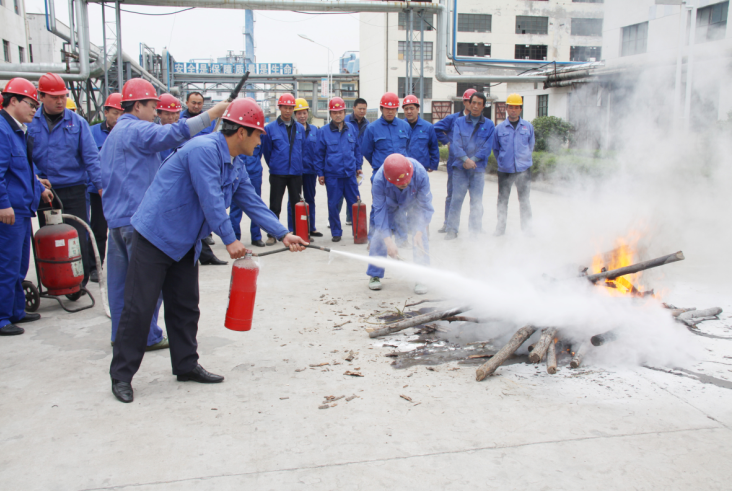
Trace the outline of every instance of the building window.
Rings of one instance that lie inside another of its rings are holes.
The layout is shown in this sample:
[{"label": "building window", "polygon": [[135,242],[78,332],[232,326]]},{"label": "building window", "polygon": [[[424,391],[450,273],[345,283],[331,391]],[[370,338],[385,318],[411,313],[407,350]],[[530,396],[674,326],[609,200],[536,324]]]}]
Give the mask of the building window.
[{"label": "building window", "polygon": [[491,32],[491,28],[492,16],[484,14],[466,14],[458,13],[458,32]]},{"label": "building window", "polygon": [[490,95],[490,86],[486,86],[478,85],[471,83],[456,83],[457,89],[456,96],[462,98],[463,94],[469,89],[473,89],[478,92],[483,92],[486,96]]},{"label": "building window", "polygon": [[548,116],[548,95],[537,95],[537,117],[541,117]]},{"label": "building window", "polygon": [[584,36],[602,36],[603,19],[579,18],[573,18],[571,21],[571,35]]},{"label": "building window", "polygon": [[[398,41],[398,60],[406,60],[407,56],[407,41]],[[431,61],[433,58],[433,42],[424,42],[425,47],[424,60],[427,61]],[[416,41],[418,42],[413,42],[413,54],[412,59],[418,61],[419,61],[420,57],[420,42]]]},{"label": "building window", "polygon": [[357,97],[357,93],[355,88],[355,84],[342,84],[340,85],[341,97]]},{"label": "building window", "polygon": [[515,45],[515,59],[542,60],[546,61],[547,57],[548,47],[545,45]]},{"label": "building window", "polygon": [[648,27],[648,22],[622,27],[622,37],[621,56],[628,56],[638,54],[645,53],[647,49]]},{"label": "building window", "polygon": [[583,46],[570,46],[570,61],[587,62],[592,62],[597,61],[601,59],[601,47]]},{"label": "building window", "polygon": [[316,102],[318,102],[317,107],[318,111],[327,111],[328,109],[328,100],[326,99],[320,99]]},{"label": "building window", "polygon": [[504,102],[499,102],[492,104],[495,108],[495,112],[496,120],[505,120],[506,118],[506,103]]},{"label": "building window", "polygon": [[[398,96],[402,98],[409,94],[413,94],[419,97],[420,85],[419,77],[414,77],[411,90],[407,93],[406,86],[406,77],[398,77]],[[424,77],[424,99],[432,99],[432,77]],[[424,101],[422,101],[423,105]]]},{"label": "building window", "polygon": [[548,34],[548,17],[528,16],[516,16],[516,34]]},{"label": "building window", "polygon": [[23,47],[20,47],[18,48],[19,52],[19,61],[20,63],[24,63],[25,61],[25,51]]},{"label": "building window", "polygon": [[725,37],[728,12],[729,2],[724,2],[702,8],[697,10],[696,27],[696,43],[722,39]]},{"label": "building window", "polygon": [[33,63],[33,56],[32,45],[29,44],[28,49],[29,47],[29,62],[32,63]]},{"label": "building window", "polygon": [[482,43],[457,43],[457,52],[458,56],[479,57],[491,57],[491,45]]},{"label": "building window", "polygon": [[[407,26],[408,18],[406,12],[398,12],[398,30],[406,30]],[[433,30],[434,22],[434,14],[424,14],[424,30],[429,31]],[[412,21],[412,26],[413,30],[420,31],[419,15],[413,12]]]},{"label": "building window", "polygon": [[4,40],[2,41],[3,45],[4,61],[7,62],[11,62],[10,51],[10,46],[8,41]]},{"label": "building window", "polygon": [[14,9],[16,14],[19,15],[21,14],[20,9],[20,4],[19,0],[14,0]]}]

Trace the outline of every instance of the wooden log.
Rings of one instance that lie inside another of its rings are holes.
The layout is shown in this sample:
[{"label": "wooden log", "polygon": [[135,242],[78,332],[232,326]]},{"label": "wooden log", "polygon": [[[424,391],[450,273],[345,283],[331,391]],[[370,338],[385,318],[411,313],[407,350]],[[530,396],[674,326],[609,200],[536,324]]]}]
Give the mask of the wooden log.
[{"label": "wooden log", "polygon": [[683,321],[690,320],[696,318],[709,317],[713,317],[717,316],[722,313],[722,309],[718,307],[715,307],[706,309],[695,310],[684,312],[676,316],[678,320]]},{"label": "wooden log", "polygon": [[590,344],[584,341],[575,352],[573,357],[570,363],[570,368],[578,368],[581,364],[584,357],[586,353],[589,349]]},{"label": "wooden log", "polygon": [[595,283],[601,280],[611,280],[621,276],[637,273],[641,271],[661,266],[667,264],[683,260],[685,259],[683,252],[679,251],[679,252],[658,258],[653,259],[632,265],[612,270],[585,276],[590,282]]},{"label": "wooden log", "polygon": [[550,374],[555,374],[557,370],[557,365],[556,348],[553,338],[548,347],[546,360],[547,372]]},{"label": "wooden log", "polygon": [[395,333],[411,327],[414,327],[425,323],[443,319],[443,318],[456,315],[470,309],[470,306],[462,306],[443,311],[437,311],[424,314],[400,321],[379,329],[376,329],[369,333],[369,338],[374,338]]},{"label": "wooden log", "polygon": [[539,340],[536,344],[534,348],[531,352],[529,356],[529,360],[533,363],[539,363],[543,358],[547,351],[551,342],[552,345],[555,336],[557,332],[557,328],[545,328]]},{"label": "wooden log", "polygon": [[474,317],[460,316],[451,316],[449,317],[445,317],[441,319],[450,322],[458,321],[467,322],[479,323],[483,322],[482,320]]},{"label": "wooden log", "polygon": [[476,380],[481,381],[495,372],[497,368],[505,362],[538,328],[528,325],[519,329],[512,337],[507,344],[502,347],[492,358],[476,370]]},{"label": "wooden log", "polygon": [[617,339],[617,334],[615,330],[611,330],[604,333],[596,335],[591,337],[591,342],[593,346],[600,346],[607,343],[607,342],[611,342]]}]

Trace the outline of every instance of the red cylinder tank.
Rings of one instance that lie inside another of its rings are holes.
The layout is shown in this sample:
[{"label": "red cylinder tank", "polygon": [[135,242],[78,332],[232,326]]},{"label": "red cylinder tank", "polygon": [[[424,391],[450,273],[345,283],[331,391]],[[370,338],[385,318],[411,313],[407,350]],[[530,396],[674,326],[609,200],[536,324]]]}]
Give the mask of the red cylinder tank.
[{"label": "red cylinder tank", "polygon": [[229,296],[229,302],[226,315],[225,323],[225,327],[231,330],[238,331],[249,331],[251,328],[256,294],[257,280],[259,269],[258,264],[253,260],[251,255],[248,255],[235,261],[233,265]]},{"label": "red cylinder tank", "polygon": [[368,242],[368,235],[367,231],[368,223],[368,219],[366,206],[360,199],[352,205],[352,221],[354,240],[354,244],[362,244]]},{"label": "red cylinder tank", "polygon": [[309,233],[310,233],[309,214],[309,206],[303,199],[299,202],[295,204],[295,234],[302,238],[305,242],[310,242],[310,238]]},{"label": "red cylinder tank", "polygon": [[52,295],[66,295],[78,292],[83,281],[84,273],[78,234],[75,228],[67,224],[61,223],[60,211],[50,223],[43,227],[35,234],[34,239],[36,247],[36,257],[38,264],[41,282],[48,289],[48,293]]}]

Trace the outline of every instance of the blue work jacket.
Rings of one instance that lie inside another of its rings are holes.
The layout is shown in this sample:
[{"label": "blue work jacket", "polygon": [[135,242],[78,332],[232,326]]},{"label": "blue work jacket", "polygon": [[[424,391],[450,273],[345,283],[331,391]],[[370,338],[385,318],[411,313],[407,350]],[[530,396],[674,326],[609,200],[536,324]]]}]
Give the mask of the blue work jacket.
[{"label": "blue work jacket", "polygon": [[362,168],[362,158],[358,138],[358,130],[355,123],[345,123],[340,131],[335,123],[331,122],[330,124],[320,129],[316,153],[317,169],[317,175],[322,176],[342,178],[356,176],[356,171]]},{"label": "blue work jacket", "polygon": [[[190,129],[184,120],[164,126],[141,120],[132,114],[126,113],[119,118],[113,130],[109,135],[101,151],[104,213],[110,229],[128,225],[154,178],[161,164],[160,151],[176,147],[190,138]],[[174,197],[170,195],[169,199],[174,201]]]},{"label": "blue work jacket", "polygon": [[458,118],[453,127],[453,139],[451,147],[455,156],[455,159],[452,165],[456,167],[462,166],[464,156],[474,161],[477,166],[475,170],[481,172],[485,171],[492,150],[495,134],[495,127],[493,122],[481,115],[479,120],[475,125],[468,117]]},{"label": "blue work jacket", "polygon": [[290,176],[303,174],[303,166],[302,162],[303,152],[304,127],[299,123],[293,119],[292,121],[294,134],[291,142],[288,136],[287,127],[279,116],[275,121],[268,124],[265,127],[266,134],[262,135],[261,140],[263,154],[271,175],[286,175]]},{"label": "blue work jacket", "polygon": [[[439,142],[444,145],[452,144],[453,132],[453,128],[456,121],[460,118],[465,116],[465,111],[461,111],[449,115],[433,125]],[[451,145],[450,146],[448,155],[447,168],[451,167],[455,160],[454,151]]]},{"label": "blue work jacket", "polygon": [[[106,120],[101,123],[97,124],[90,127],[91,132],[98,149],[100,151],[108,135],[111,130],[107,127]],[[99,191],[90,180],[87,174],[87,192],[91,194],[92,193],[96,193]]]},{"label": "blue work jacket", "polygon": [[381,117],[367,126],[363,136],[361,151],[363,155],[371,165],[374,171],[379,169],[383,164],[384,160],[391,154],[397,153],[407,156],[411,129],[408,123],[396,117],[391,123],[387,122],[383,117]]},{"label": "blue work jacket", "polygon": [[303,151],[302,164],[303,162],[303,174],[317,174],[316,159],[316,149],[318,142],[319,133],[321,130],[316,126],[308,124],[304,130]]},{"label": "blue work jacket", "polygon": [[34,141],[33,160],[40,173],[40,177],[48,179],[54,188],[63,188],[79,185],[85,185],[88,179],[98,190],[103,188],[100,173],[100,158],[97,146],[87,122],[75,112],[65,109],[63,118],[54,126],[53,131],[49,133],[48,125],[42,107],[37,110],[32,122],[28,126],[28,134]]},{"label": "blue work jacket", "polygon": [[240,155],[236,158],[245,168],[250,179],[261,178],[263,169],[261,161],[262,155],[262,146],[260,145],[256,146],[252,156]]},{"label": "blue work jacket", "polygon": [[369,124],[369,122],[366,117],[362,118],[360,124],[356,119],[352,112],[351,114],[346,115],[344,121],[348,123],[352,123],[356,125],[358,129],[358,133],[359,145],[362,145],[362,141],[364,133],[366,128]]},{"label": "blue work jacket", "polygon": [[433,125],[419,117],[415,125],[411,129],[411,133],[407,156],[415,159],[423,165],[427,170],[437,170],[439,163],[439,148],[437,136]]},{"label": "blue work jacket", "polygon": [[408,186],[403,190],[386,180],[382,167],[375,174],[372,187],[373,205],[372,213],[374,218],[374,240],[391,236],[391,231],[399,229],[401,223],[397,217],[397,212],[407,213],[408,230],[403,233],[424,231],[431,220],[434,211],[428,173],[417,160],[409,158],[414,168],[414,175]]},{"label": "blue work jacket", "polygon": [[165,162],[147,191],[137,211],[132,218],[132,227],[173,260],[178,261],[195,246],[195,262],[200,255],[201,239],[213,232],[220,236],[227,246],[236,240],[227,210],[233,202],[261,227],[279,239],[283,238],[288,232],[255,191],[246,170],[238,159],[232,159],[224,135],[219,132],[191,140]]},{"label": "blue work jacket", "polygon": [[39,205],[41,196],[45,188],[36,177],[28,152],[32,152],[32,141],[10,115],[4,110],[0,110],[0,209],[13,208],[16,217],[33,217]]},{"label": "blue work jacket", "polygon": [[493,144],[493,151],[496,157],[498,165],[498,172],[515,173],[523,172],[529,169],[533,165],[532,155],[535,144],[535,138],[534,129],[532,125],[524,119],[520,118],[515,130],[507,118],[496,127],[496,137]]},{"label": "blue work jacket", "polygon": [[[209,127],[205,128],[192,137],[195,137],[210,134],[214,132],[216,126],[217,120],[213,120],[209,126]],[[187,109],[182,111],[179,118],[179,121],[195,117],[201,114],[192,115]],[[172,153],[172,150],[169,152]]]}]

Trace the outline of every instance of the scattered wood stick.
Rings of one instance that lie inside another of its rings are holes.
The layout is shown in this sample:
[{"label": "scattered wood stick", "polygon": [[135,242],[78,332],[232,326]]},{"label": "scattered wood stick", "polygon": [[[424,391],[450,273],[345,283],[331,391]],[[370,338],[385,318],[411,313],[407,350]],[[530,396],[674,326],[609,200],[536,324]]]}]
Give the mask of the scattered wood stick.
[{"label": "scattered wood stick", "polygon": [[550,343],[548,348],[546,360],[547,372],[550,374],[556,374],[557,370],[557,366],[556,347],[553,338]]},{"label": "scattered wood stick", "polygon": [[586,353],[589,349],[590,344],[585,341],[583,341],[575,352],[573,357],[570,363],[570,368],[578,368],[581,364],[584,357]]},{"label": "scattered wood stick", "polygon": [[506,345],[488,361],[476,370],[476,380],[481,381],[495,372],[497,368],[511,356],[538,328],[528,325],[519,329],[513,336]]},{"label": "scattered wood stick", "polygon": [[676,309],[671,309],[671,313],[673,317],[677,317],[682,314],[686,312],[694,311],[697,309],[695,308],[674,308]]},{"label": "scattered wood stick", "polygon": [[484,321],[482,320],[474,317],[460,316],[450,316],[440,319],[450,322],[458,321],[467,322],[480,323]]},{"label": "scattered wood stick", "polygon": [[604,333],[596,335],[591,337],[591,342],[593,346],[600,346],[609,342],[615,341],[617,338],[617,333],[615,330],[611,330]]},{"label": "scattered wood stick", "polygon": [[336,328],[341,327],[347,324],[351,323],[351,320],[349,320],[345,322],[337,325],[334,325],[333,328]]},{"label": "scattered wood stick", "polygon": [[710,320],[707,318],[714,318],[723,312],[722,308],[716,307],[711,308],[684,312],[676,317],[678,321],[682,322],[688,325],[692,326],[704,320]]},{"label": "scattered wood stick", "polygon": [[543,358],[549,348],[550,344],[552,344],[555,336],[557,332],[557,328],[545,328],[539,340],[536,344],[534,348],[529,355],[529,360],[533,363],[539,363]]},{"label": "scattered wood stick", "polygon": [[406,304],[405,307],[410,307],[419,305],[425,303],[439,302],[443,300],[437,299],[425,299],[412,303]]},{"label": "scattered wood stick", "polygon": [[653,259],[632,265],[612,270],[585,276],[592,284],[605,279],[611,280],[621,276],[637,273],[641,271],[657,267],[674,262],[680,261],[685,259],[683,252],[679,251],[679,252],[665,256]]},{"label": "scattered wood stick", "polygon": [[369,333],[369,338],[374,338],[398,332],[408,328],[417,326],[429,322],[442,319],[442,318],[455,315],[463,312],[469,310],[470,306],[462,306],[447,310],[431,312],[400,321],[379,329],[375,329]]}]

